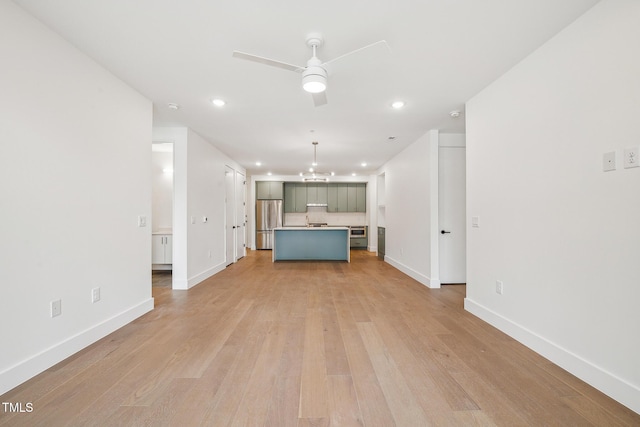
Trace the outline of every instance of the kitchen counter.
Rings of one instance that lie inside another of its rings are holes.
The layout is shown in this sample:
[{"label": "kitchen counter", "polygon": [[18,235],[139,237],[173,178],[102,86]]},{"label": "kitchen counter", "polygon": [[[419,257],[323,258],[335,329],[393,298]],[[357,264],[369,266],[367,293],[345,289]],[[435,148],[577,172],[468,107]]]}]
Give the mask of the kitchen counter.
[{"label": "kitchen counter", "polygon": [[172,229],[157,229],[159,230],[152,231],[152,235],[172,235]]},{"label": "kitchen counter", "polygon": [[348,227],[311,227],[302,226],[298,227],[284,227],[273,229],[274,239],[272,256],[273,261],[292,260],[331,260],[350,261],[350,235]]}]

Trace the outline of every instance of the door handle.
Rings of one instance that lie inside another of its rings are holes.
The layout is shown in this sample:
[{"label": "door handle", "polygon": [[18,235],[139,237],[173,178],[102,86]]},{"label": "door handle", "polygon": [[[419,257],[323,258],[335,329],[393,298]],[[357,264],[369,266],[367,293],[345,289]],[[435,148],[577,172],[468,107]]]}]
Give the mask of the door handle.
[{"label": "door handle", "polygon": [[451,232],[449,231],[441,230],[441,234],[450,234]]}]

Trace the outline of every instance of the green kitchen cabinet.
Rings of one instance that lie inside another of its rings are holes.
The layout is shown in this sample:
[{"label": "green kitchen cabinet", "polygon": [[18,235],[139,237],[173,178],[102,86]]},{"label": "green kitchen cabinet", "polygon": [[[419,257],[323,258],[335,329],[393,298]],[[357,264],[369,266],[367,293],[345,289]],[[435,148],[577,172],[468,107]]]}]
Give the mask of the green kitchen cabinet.
[{"label": "green kitchen cabinet", "polygon": [[307,188],[305,183],[284,183],[284,213],[301,213],[307,211]]},{"label": "green kitchen cabinet", "polygon": [[307,204],[326,205],[328,202],[328,191],[327,184],[321,183],[307,183]]},{"label": "green kitchen cabinet", "polygon": [[256,199],[262,200],[263,199],[283,199],[283,182],[279,181],[256,181]]},{"label": "green kitchen cabinet", "polygon": [[328,202],[327,212],[348,212],[348,189],[347,184],[339,183],[332,183],[328,185],[327,191],[328,195]]},{"label": "green kitchen cabinet", "polygon": [[366,183],[330,183],[327,187],[328,212],[366,212]]},{"label": "green kitchen cabinet", "polygon": [[358,183],[356,186],[356,203],[355,212],[366,212],[366,184],[362,183]]},{"label": "green kitchen cabinet", "polygon": [[366,212],[366,183],[284,183],[284,210],[286,213],[307,212],[307,204],[312,205],[327,205],[327,212],[333,213],[346,212]]},{"label": "green kitchen cabinet", "polygon": [[307,188],[306,184],[300,183],[295,183],[295,212],[307,212]]},{"label": "green kitchen cabinet", "polygon": [[284,212],[287,213],[295,212],[295,183],[284,183]]}]

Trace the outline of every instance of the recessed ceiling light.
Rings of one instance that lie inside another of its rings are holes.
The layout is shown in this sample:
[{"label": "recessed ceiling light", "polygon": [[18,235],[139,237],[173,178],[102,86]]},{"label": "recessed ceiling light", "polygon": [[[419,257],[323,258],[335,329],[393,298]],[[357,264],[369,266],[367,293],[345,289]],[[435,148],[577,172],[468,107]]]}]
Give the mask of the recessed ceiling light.
[{"label": "recessed ceiling light", "polygon": [[354,176],[355,178],[356,174],[355,172],[351,174],[353,175],[351,176]]},{"label": "recessed ceiling light", "polygon": [[267,175],[270,176],[273,174],[270,172],[268,172]]},{"label": "recessed ceiling light", "polygon": [[452,118],[458,118],[460,115],[460,111],[456,110],[454,110],[449,113]]},{"label": "recessed ceiling light", "polygon": [[257,166],[261,166],[263,164],[259,161],[258,161],[254,164]]},{"label": "recessed ceiling light", "polygon": [[313,172],[315,170],[313,168],[309,168],[308,170],[309,172]]},{"label": "recessed ceiling light", "polygon": [[223,100],[218,98],[214,99],[213,98],[212,103],[216,106],[221,107],[225,105],[227,103]]},{"label": "recessed ceiling light", "polygon": [[361,165],[362,167],[366,167],[367,165],[367,163],[366,162],[362,162]]},{"label": "recessed ceiling light", "polygon": [[331,172],[331,176],[335,176],[335,172]]},{"label": "recessed ceiling light", "polygon": [[181,107],[178,104],[174,103],[168,103],[167,105],[169,109],[176,110],[177,110]]},{"label": "recessed ceiling light", "polygon": [[403,108],[405,105],[406,104],[402,101],[396,101],[391,104],[392,108],[397,109]]}]

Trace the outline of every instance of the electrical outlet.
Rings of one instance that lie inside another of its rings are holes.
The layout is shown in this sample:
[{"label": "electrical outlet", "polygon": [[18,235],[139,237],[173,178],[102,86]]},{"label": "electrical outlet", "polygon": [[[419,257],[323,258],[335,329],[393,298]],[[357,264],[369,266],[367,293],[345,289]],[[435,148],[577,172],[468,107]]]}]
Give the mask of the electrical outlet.
[{"label": "electrical outlet", "polygon": [[100,295],[100,287],[98,287],[92,289],[91,297],[92,299],[92,303],[96,303],[96,302],[100,301],[101,296]]},{"label": "electrical outlet", "polygon": [[498,280],[496,282],[496,293],[500,295],[502,295],[503,294],[504,286],[503,282]]},{"label": "electrical outlet", "polygon": [[51,318],[56,317],[61,315],[61,299],[57,299],[59,300],[51,301],[50,305],[51,313]]},{"label": "electrical outlet", "polygon": [[147,223],[147,219],[146,216],[144,216],[140,215],[139,217],[138,215],[138,227],[146,227]]},{"label": "electrical outlet", "polygon": [[640,166],[640,160],[638,156],[639,154],[639,147],[632,147],[624,149],[624,168],[634,168]]}]

